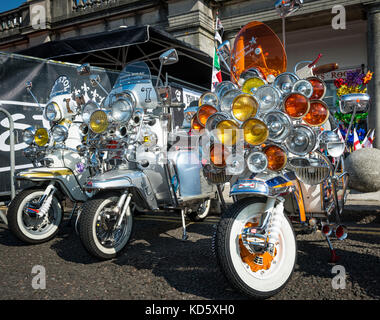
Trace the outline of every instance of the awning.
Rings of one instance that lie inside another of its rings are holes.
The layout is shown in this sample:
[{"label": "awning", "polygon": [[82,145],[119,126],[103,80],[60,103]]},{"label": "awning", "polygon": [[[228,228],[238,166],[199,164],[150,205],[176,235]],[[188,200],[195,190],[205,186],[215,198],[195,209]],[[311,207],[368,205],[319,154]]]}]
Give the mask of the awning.
[{"label": "awning", "polygon": [[[182,80],[195,86],[200,86],[204,90],[209,90],[211,86],[211,82],[213,58],[193,46],[175,38],[166,32],[148,25],[142,26],[121,27],[116,30],[70,38],[57,41],[52,41],[17,52],[19,54],[80,64],[85,63],[105,68],[121,70],[128,62],[143,60],[147,62],[151,70],[152,74],[157,74],[159,69],[159,55],[170,48],[174,48],[178,51],[179,57],[179,61],[176,65],[165,66],[163,72],[167,72],[170,77],[175,80]],[[223,79],[229,80],[229,72],[223,69]]]}]

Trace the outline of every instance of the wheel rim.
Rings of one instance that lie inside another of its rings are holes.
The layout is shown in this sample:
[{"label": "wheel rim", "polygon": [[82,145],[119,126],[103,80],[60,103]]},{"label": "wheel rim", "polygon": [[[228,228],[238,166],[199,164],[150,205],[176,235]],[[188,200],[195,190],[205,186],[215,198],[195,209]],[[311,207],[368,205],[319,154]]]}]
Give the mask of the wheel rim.
[{"label": "wheel rim", "polygon": [[[233,266],[240,279],[247,285],[253,289],[258,291],[265,292],[276,290],[284,284],[292,273],[295,257],[295,249],[292,255],[293,244],[286,239],[282,227],[279,235],[278,242],[276,246],[276,254],[268,269],[266,270],[262,269],[256,272],[252,271],[251,266],[243,261],[242,256],[241,243],[239,243],[239,237],[246,226],[248,222],[257,223],[257,221],[252,221],[255,217],[258,221],[264,210],[265,204],[261,203],[254,203],[244,208],[234,220],[229,237],[230,255]],[[293,256],[294,257],[293,264],[292,262]]]},{"label": "wheel rim", "polygon": [[32,193],[26,196],[21,203],[18,209],[17,214],[17,220],[19,228],[22,233],[30,238],[36,239],[40,239],[48,237],[56,231],[60,222],[62,218],[62,210],[60,204],[54,196],[52,203],[48,212],[48,218],[45,222],[43,217],[39,218],[37,215],[34,217],[27,213],[26,209],[31,206],[35,205],[44,193],[44,191],[40,190]]},{"label": "wheel rim", "polygon": [[110,253],[114,253],[120,251],[124,246],[128,240],[130,236],[132,228],[132,216],[130,207],[128,208],[119,228],[115,230],[113,228],[116,223],[117,219],[120,215],[116,215],[112,212],[112,208],[114,208],[117,203],[117,200],[113,200],[107,199],[99,207],[95,215],[94,220],[93,231],[94,239],[96,244],[103,252]]}]

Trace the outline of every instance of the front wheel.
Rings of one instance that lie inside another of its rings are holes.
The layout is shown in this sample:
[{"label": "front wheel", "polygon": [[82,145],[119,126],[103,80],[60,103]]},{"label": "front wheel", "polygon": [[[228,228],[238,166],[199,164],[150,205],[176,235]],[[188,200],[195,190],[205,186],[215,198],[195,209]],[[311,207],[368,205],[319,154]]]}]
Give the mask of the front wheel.
[{"label": "front wheel", "polygon": [[58,198],[54,195],[48,212],[44,215],[40,216],[38,213],[41,206],[40,200],[46,189],[35,188],[21,191],[12,201],[9,206],[7,214],[8,222],[8,227],[15,236],[24,242],[32,244],[38,244],[49,241],[51,239],[56,235],[59,230],[59,226],[63,217],[63,210]]},{"label": "front wheel", "polygon": [[254,228],[258,226],[265,207],[265,199],[257,198],[245,198],[233,204],[224,214],[214,234],[214,248],[217,260],[222,272],[234,287],[245,294],[253,298],[267,298],[276,294],[284,287],[289,280],[295,267],[297,251],[295,235],[291,224],[286,216],[283,216],[281,226],[276,244],[272,256],[268,252],[264,252],[250,250],[243,244],[242,237],[243,230],[247,228]]},{"label": "front wheel", "polygon": [[119,217],[119,213],[115,213],[114,209],[120,197],[118,193],[105,193],[100,194],[89,200],[83,205],[81,214],[78,222],[79,228],[79,235],[82,243],[89,253],[100,259],[110,259],[116,257],[124,248],[130,239],[132,234],[133,226],[133,217],[130,204],[119,227],[117,223]]}]

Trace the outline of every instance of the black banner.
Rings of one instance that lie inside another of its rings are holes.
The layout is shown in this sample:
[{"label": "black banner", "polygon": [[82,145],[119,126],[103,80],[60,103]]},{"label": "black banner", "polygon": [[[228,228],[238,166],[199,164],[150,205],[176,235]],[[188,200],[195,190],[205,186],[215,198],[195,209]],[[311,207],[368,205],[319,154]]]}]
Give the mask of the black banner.
[{"label": "black banner", "polygon": [[[22,150],[28,146],[22,140],[22,131],[28,127],[35,125],[50,128],[50,123],[43,118],[43,107],[48,101],[53,86],[56,80],[60,77],[67,87],[69,81],[71,92],[81,93],[85,96],[85,101],[94,100],[100,104],[107,95],[98,87],[92,87],[88,76],[84,76],[78,75],[76,70],[78,65],[58,62],[12,54],[4,53],[0,52],[0,108],[6,109],[12,116],[14,122],[15,130],[16,172],[32,166],[29,160],[22,155]],[[0,189],[0,195],[10,194],[10,142],[9,123],[8,119],[4,113],[0,112],[0,178],[1,182]],[[91,68],[92,73],[99,74],[102,86],[109,92],[119,73],[100,68]],[[32,91],[42,108],[39,107],[27,90],[25,85],[27,81],[32,81]],[[17,181],[16,189],[24,187]]]}]

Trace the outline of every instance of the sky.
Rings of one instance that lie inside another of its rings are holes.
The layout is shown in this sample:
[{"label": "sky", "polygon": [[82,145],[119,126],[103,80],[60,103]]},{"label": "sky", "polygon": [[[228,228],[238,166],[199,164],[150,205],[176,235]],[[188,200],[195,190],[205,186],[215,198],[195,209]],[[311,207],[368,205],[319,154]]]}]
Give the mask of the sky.
[{"label": "sky", "polygon": [[27,1],[25,0],[0,0],[0,13],[6,11],[13,9],[18,7],[25,2]]}]

